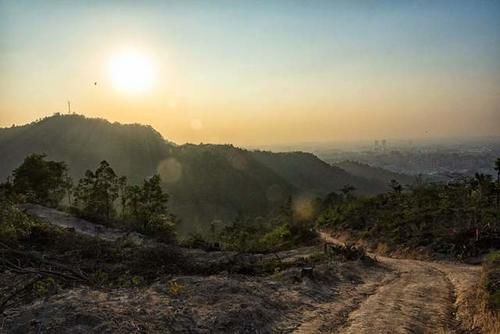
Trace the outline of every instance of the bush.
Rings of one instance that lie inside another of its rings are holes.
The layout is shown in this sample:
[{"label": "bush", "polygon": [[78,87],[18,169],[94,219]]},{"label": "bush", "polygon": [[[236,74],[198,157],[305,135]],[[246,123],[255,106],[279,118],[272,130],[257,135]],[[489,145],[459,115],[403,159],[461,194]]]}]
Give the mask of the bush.
[{"label": "bush", "polygon": [[218,242],[210,242],[205,239],[200,233],[193,233],[189,235],[189,237],[185,239],[180,242],[180,246],[187,248],[192,248],[201,249],[207,251],[218,251],[220,250],[220,246]]},{"label": "bush", "polygon": [[25,214],[8,201],[0,201],[0,242],[7,244],[15,244],[18,240],[26,238],[30,235],[33,224],[32,219]]}]

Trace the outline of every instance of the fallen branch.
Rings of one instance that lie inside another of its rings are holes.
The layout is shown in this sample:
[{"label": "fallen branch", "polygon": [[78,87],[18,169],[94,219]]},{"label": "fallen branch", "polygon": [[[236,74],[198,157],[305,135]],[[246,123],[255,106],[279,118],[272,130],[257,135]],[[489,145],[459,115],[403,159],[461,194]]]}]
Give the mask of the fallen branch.
[{"label": "fallen branch", "polygon": [[33,268],[28,268],[22,267],[11,262],[5,259],[1,259],[5,266],[13,272],[20,274],[43,274],[51,276],[55,276],[63,278],[69,280],[89,282],[90,281],[86,278],[71,276],[71,275],[56,271],[40,268],[37,269]]},{"label": "fallen branch", "polygon": [[[73,275],[79,280],[87,282],[89,281],[88,277],[80,271],[76,271],[76,270],[66,265],[56,262],[45,259],[42,255],[36,252],[23,251],[17,250],[10,248],[4,248],[0,250],[3,254],[6,252],[19,255],[36,260],[41,263],[49,266],[57,268],[61,270],[67,271]],[[8,260],[3,259],[4,261]],[[24,268],[19,268],[22,269]]]}]

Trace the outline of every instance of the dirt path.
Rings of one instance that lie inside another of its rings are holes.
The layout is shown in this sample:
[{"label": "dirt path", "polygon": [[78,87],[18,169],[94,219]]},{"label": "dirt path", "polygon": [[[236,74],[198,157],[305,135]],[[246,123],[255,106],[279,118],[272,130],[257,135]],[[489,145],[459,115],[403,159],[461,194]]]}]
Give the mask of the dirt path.
[{"label": "dirt path", "polygon": [[[389,268],[395,276],[380,283],[376,289],[350,313],[344,325],[339,329],[338,333],[470,333],[470,330],[463,328],[460,320],[466,311],[461,304],[463,297],[467,292],[472,290],[479,280],[480,268],[461,264],[430,262],[404,259],[395,259],[381,256],[377,256],[377,260]],[[322,237],[325,241],[340,243],[327,234],[322,233]]]}]

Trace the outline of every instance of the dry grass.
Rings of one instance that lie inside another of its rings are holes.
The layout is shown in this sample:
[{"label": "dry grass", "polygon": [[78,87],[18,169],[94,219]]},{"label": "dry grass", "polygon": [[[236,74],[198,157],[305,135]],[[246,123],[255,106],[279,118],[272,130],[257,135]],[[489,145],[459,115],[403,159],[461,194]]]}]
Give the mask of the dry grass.
[{"label": "dry grass", "polygon": [[500,314],[497,312],[490,309],[487,302],[487,295],[485,291],[480,287],[477,292],[472,294],[467,302],[467,306],[469,311],[469,315],[468,319],[464,319],[468,324],[469,328],[475,328],[480,329],[483,334],[496,334],[500,333]]},{"label": "dry grass", "polygon": [[480,332],[484,334],[496,334],[500,333],[500,313],[491,302],[491,291],[488,290],[488,283],[492,278],[491,272],[496,269],[497,270],[498,263],[488,260],[483,264],[483,268],[479,284],[472,289],[468,293],[461,296],[459,295],[457,300],[464,308],[467,311],[463,321],[469,328],[480,329]]},{"label": "dry grass", "polygon": [[500,333],[500,314],[497,310],[492,308],[488,301],[490,296],[488,292],[485,288],[484,284],[487,279],[487,272],[483,272],[482,279],[482,283],[477,294],[478,306],[477,312],[475,314],[475,320],[478,326],[482,329],[483,333],[488,334],[496,334]]}]

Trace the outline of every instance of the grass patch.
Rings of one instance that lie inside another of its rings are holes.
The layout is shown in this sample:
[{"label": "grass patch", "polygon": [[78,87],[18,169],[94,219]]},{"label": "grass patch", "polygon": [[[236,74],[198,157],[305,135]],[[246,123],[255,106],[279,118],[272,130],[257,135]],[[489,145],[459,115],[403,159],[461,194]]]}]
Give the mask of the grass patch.
[{"label": "grass patch", "polygon": [[488,306],[492,311],[496,312],[500,312],[500,251],[496,251],[491,253],[487,256],[486,260],[483,266],[483,271],[482,284],[485,291],[487,295],[487,300]]}]

